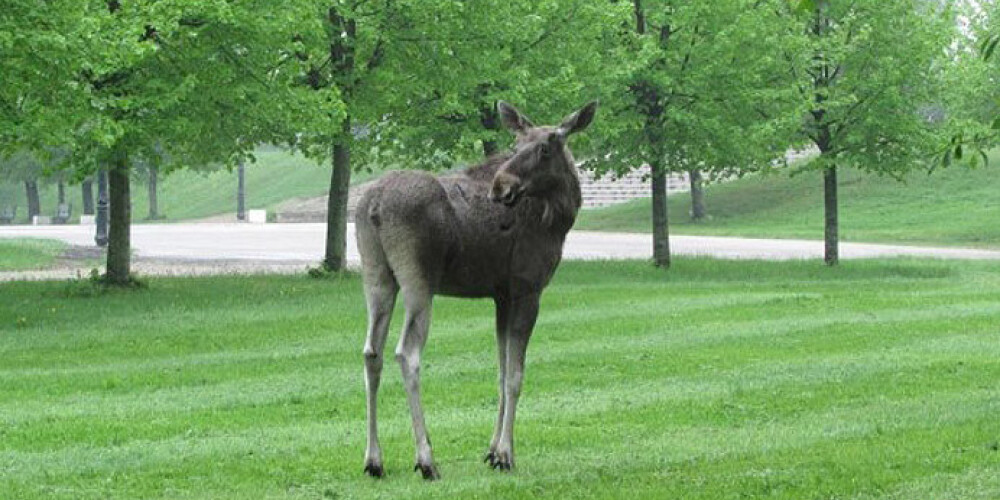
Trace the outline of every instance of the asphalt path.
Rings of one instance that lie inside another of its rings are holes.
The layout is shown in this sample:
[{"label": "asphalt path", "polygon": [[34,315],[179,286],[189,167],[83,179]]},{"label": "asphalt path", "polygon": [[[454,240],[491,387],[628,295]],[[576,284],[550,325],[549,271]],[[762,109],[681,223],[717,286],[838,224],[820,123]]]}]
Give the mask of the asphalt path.
[{"label": "asphalt path", "polygon": [[[176,224],[133,224],[131,231],[133,249],[137,257],[147,259],[162,259],[182,262],[211,261],[252,261],[266,263],[317,263],[323,255],[325,236],[325,224],[180,223]],[[671,253],[678,255],[710,256],[719,258],[781,260],[822,258],[823,242],[817,240],[767,239],[671,235]],[[564,252],[565,259],[647,259],[652,257],[651,235],[645,234],[571,231],[568,236]],[[848,259],[904,256],[955,259],[1000,259],[1000,250],[924,247],[859,243],[840,243],[841,258]],[[61,226],[0,226],[0,238],[54,238],[79,246],[94,246],[94,226],[65,225]],[[359,259],[354,240],[354,225],[348,224],[348,263],[357,263]]]}]

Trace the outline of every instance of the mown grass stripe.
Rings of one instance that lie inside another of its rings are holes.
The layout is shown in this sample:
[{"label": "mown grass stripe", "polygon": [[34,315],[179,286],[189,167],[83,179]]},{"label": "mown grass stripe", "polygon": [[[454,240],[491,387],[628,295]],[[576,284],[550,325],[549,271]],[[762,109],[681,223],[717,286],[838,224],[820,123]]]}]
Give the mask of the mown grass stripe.
[{"label": "mown grass stripe", "polygon": [[[388,359],[381,401],[381,427],[389,477],[377,483],[360,475],[364,428],[360,355],[365,310],[356,276],[335,283],[290,277],[157,279],[149,291],[88,299],[62,297],[59,284],[12,284],[11,300],[0,304],[0,352],[0,383],[0,498],[491,498],[500,497],[647,498],[872,498],[914,495],[936,478],[959,478],[931,490],[945,497],[963,492],[983,496],[996,489],[975,478],[1000,468],[1000,455],[990,446],[998,440],[1000,321],[1000,264],[909,260],[852,262],[837,270],[807,263],[718,262],[684,258],[667,274],[639,262],[566,263],[546,296],[536,336],[529,351],[528,374],[518,422],[519,471],[512,475],[495,474],[478,462],[492,428],[496,398],[491,305],[485,301],[438,300],[424,368],[424,396],[429,425],[445,481],[427,486],[409,471],[413,453],[409,416],[395,363]],[[104,319],[122,331],[102,332]],[[29,315],[28,325],[14,326],[21,313]]]}]

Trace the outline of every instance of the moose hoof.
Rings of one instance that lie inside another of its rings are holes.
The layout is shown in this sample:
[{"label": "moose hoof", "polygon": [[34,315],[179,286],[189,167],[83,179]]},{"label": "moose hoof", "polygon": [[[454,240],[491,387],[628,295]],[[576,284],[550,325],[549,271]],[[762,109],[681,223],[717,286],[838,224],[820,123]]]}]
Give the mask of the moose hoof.
[{"label": "moose hoof", "polygon": [[483,462],[488,464],[492,467],[496,466],[495,465],[496,459],[496,453],[493,451],[488,451],[486,455],[484,456],[483,461]]},{"label": "moose hoof", "polygon": [[384,469],[381,463],[367,462],[364,468],[364,472],[368,475],[375,478],[382,478],[384,475]]},{"label": "moose hoof", "polygon": [[431,464],[425,464],[417,463],[414,467],[414,471],[420,471],[422,475],[423,479],[430,481],[438,480],[440,477],[435,465]]},{"label": "moose hoof", "polygon": [[492,468],[503,471],[510,471],[513,467],[513,461],[512,457],[509,453],[499,452],[491,452],[487,455],[486,459]]}]

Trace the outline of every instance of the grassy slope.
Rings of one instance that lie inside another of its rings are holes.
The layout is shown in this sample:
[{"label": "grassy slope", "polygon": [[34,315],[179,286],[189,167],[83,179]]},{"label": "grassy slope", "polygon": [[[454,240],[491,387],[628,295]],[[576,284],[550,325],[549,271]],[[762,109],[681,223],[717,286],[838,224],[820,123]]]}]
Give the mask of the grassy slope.
[{"label": "grassy slope", "polygon": [[[862,241],[1000,247],[1000,157],[995,156],[989,167],[971,171],[959,168],[939,171],[932,175],[912,174],[903,185],[893,180],[842,169],[840,175],[841,238],[845,241]],[[727,183],[709,186],[706,191],[706,201],[711,220],[698,224],[690,223],[690,196],[684,192],[670,198],[671,232],[685,234],[818,239],[823,238],[823,202],[821,173],[807,172],[791,178],[783,174],[750,177]],[[579,229],[618,231],[650,232],[650,207],[648,198],[619,206],[584,212],[575,226]]]},{"label": "grassy slope", "polygon": [[30,269],[39,269],[51,265],[66,247],[66,244],[58,240],[19,238],[15,239],[0,239],[0,271],[14,271]]},{"label": "grassy slope", "polygon": [[[555,498],[997,498],[1000,494],[1000,391],[1000,304],[1000,264],[905,260],[850,262],[835,270],[809,262],[771,263],[682,260],[666,274],[641,263],[565,263],[546,295],[531,350],[517,433],[518,471],[509,475],[490,470],[480,462],[492,429],[496,396],[491,303],[439,298],[423,368],[425,408],[443,481],[426,485],[413,471],[409,417],[398,371],[390,355],[383,378],[380,417],[388,477],[378,482],[363,476],[364,418],[361,348],[365,316],[359,281],[354,276],[335,282],[292,277],[155,279],[150,290],[95,298],[66,298],[61,283],[5,283],[0,320],[0,498]],[[388,347],[391,354],[401,318],[397,315]]]},{"label": "grassy slope", "polygon": [[[266,208],[270,210],[289,198],[324,195],[329,187],[330,170],[328,166],[322,166],[301,156],[271,149],[262,149],[256,153],[258,163],[248,164],[246,182],[248,208]],[[235,213],[236,173],[223,170],[206,173],[187,170],[176,171],[161,179],[159,194],[159,212],[167,217],[167,222],[205,217],[223,213]],[[133,221],[141,222],[148,216],[148,199],[145,181],[132,179]],[[0,184],[0,205],[6,205],[12,198],[17,206],[19,219],[27,218],[23,185]],[[40,189],[43,215],[54,213],[56,205],[56,189],[54,185],[43,185]],[[67,188],[68,201],[72,203],[75,217],[83,210],[79,185]],[[354,173],[354,181],[359,182],[370,177],[368,172]]]}]

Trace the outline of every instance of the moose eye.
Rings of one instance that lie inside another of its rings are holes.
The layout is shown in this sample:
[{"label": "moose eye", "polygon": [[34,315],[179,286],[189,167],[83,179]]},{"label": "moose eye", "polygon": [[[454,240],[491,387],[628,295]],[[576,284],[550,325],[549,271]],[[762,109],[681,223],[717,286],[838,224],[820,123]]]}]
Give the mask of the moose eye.
[{"label": "moose eye", "polygon": [[550,148],[548,144],[543,143],[542,145],[541,143],[539,150],[542,157],[548,158],[550,155]]}]

